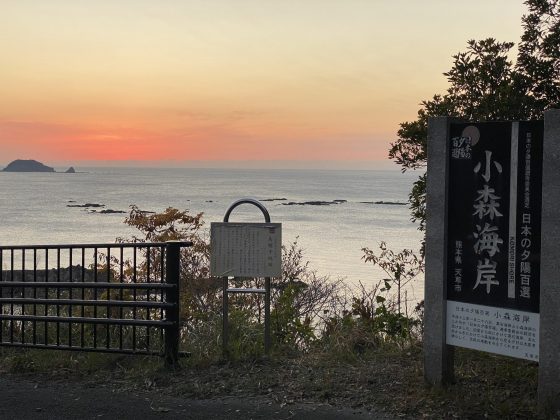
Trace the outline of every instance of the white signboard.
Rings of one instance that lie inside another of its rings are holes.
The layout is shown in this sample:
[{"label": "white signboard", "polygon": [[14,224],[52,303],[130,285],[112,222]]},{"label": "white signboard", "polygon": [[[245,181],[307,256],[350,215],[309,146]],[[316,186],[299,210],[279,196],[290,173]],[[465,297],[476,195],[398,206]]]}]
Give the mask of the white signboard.
[{"label": "white signboard", "polygon": [[281,223],[211,223],[211,275],[219,277],[227,276],[232,277],[278,277],[282,275],[281,262]]},{"label": "white signboard", "polygon": [[485,306],[453,301],[447,301],[446,344],[516,357],[533,361],[539,361],[539,314],[511,309]]}]

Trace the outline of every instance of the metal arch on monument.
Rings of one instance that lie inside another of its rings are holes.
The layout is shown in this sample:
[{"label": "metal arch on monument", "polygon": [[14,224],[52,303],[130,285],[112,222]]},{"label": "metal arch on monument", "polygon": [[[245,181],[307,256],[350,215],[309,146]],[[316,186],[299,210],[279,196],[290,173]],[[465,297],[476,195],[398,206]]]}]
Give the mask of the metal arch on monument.
[{"label": "metal arch on monument", "polygon": [[[242,198],[232,203],[227,210],[222,223],[211,223],[211,275],[222,278],[223,286],[223,327],[222,342],[224,358],[228,356],[229,331],[229,294],[259,294],[264,295],[265,303],[264,330],[264,350],[266,355],[270,353],[271,343],[270,318],[270,300],[271,278],[281,276],[281,223],[271,223],[270,214],[264,205],[254,198]],[[253,205],[261,211],[264,217],[264,223],[233,223],[229,220],[233,210],[244,204]],[[263,288],[229,287],[230,277],[237,278],[255,278],[264,277],[265,283]]]}]

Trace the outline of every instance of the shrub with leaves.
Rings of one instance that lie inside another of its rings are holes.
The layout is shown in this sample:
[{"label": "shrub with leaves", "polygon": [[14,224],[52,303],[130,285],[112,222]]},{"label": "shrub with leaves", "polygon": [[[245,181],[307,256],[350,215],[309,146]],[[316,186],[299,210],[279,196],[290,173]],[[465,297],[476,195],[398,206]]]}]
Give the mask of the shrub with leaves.
[{"label": "shrub with leaves", "polygon": [[[222,300],[222,279],[210,277],[209,267],[210,253],[209,237],[205,231],[202,213],[191,215],[187,210],[181,211],[168,207],[163,213],[150,214],[133,205],[125,223],[141,232],[129,239],[119,238],[119,242],[162,242],[172,240],[192,241],[194,246],[183,248],[181,258],[181,281],[180,285],[182,329],[185,349],[191,351],[196,358],[203,360],[215,359],[221,354]],[[321,328],[326,314],[337,306],[342,282],[318,275],[304,259],[303,252],[295,241],[282,248],[282,277],[272,281],[271,294],[271,322],[275,351],[298,351],[308,348]],[[230,296],[230,354],[233,358],[262,354],[264,309],[264,302],[261,296],[240,294]],[[238,287],[263,287],[264,279],[232,279],[232,284]],[[160,262],[159,255],[151,257],[152,265],[156,270]]]}]

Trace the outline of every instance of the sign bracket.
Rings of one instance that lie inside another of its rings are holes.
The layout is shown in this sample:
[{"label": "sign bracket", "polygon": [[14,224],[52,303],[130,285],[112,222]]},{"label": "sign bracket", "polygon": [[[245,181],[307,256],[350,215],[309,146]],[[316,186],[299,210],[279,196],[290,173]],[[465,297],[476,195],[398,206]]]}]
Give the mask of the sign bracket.
[{"label": "sign bracket", "polygon": [[[223,315],[222,348],[224,358],[229,357],[229,316],[229,294],[260,294],[264,295],[265,304],[264,327],[264,347],[265,355],[269,356],[271,344],[270,313],[271,277],[265,277],[265,288],[229,288],[229,276],[222,276],[223,285],[223,306],[222,311]],[[232,203],[226,212],[223,222],[228,223],[232,211],[239,206],[245,204],[255,205],[263,214],[266,224],[271,222],[270,214],[264,205],[257,200],[252,198],[243,198]]]}]

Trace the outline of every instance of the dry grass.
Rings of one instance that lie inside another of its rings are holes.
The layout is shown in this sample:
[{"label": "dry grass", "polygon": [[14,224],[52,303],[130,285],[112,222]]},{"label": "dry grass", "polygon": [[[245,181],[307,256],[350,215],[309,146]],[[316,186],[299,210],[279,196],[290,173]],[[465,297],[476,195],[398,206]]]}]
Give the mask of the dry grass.
[{"label": "dry grass", "polygon": [[425,385],[422,372],[422,353],[419,345],[404,350],[386,346],[343,360],[330,354],[317,352],[292,358],[277,358],[230,363],[216,363],[205,366],[186,361],[182,370],[173,372],[163,369],[159,359],[46,352],[37,351],[15,355],[4,351],[0,364],[0,371],[54,378],[72,378],[85,384],[110,382],[114,388],[122,391],[142,389],[165,394],[198,398],[216,398],[226,396],[264,396],[282,404],[297,402],[326,402],[334,405],[386,411],[399,417],[412,418],[536,418],[537,365],[527,362],[460,349],[456,355],[456,383],[443,390],[431,389]]}]

